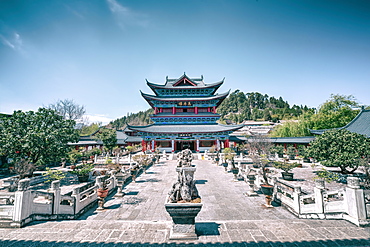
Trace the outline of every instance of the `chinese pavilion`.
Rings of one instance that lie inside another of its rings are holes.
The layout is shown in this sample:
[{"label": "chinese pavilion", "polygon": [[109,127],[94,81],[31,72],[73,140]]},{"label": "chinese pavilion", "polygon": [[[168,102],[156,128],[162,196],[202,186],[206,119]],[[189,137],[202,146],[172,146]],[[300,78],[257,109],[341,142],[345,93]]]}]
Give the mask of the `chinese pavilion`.
[{"label": "chinese pavilion", "polygon": [[205,84],[202,78],[190,78],[185,74],[178,79],[170,79],[167,77],[164,85],[155,84],[148,81],[146,82],[155,95],[140,93],[154,110],[154,114],[151,117],[153,124],[146,126],[128,126],[129,129],[137,131],[142,138],[143,152],[149,149],[153,151],[158,147],[162,151],[172,152],[188,148],[196,152],[208,150],[213,146],[219,149],[225,147],[229,147],[229,134],[234,131],[242,127],[242,125],[223,125],[216,122],[221,116],[216,113],[216,109],[227,96],[229,92],[221,94],[215,94],[219,87],[223,84],[224,80],[210,84]]}]

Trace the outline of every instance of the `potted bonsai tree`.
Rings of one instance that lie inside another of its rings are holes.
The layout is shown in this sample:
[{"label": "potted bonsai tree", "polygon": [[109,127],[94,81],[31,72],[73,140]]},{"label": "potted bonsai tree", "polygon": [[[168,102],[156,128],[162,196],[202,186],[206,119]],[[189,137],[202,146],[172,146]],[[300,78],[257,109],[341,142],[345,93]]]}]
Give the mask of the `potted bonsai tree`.
[{"label": "potted bonsai tree", "polygon": [[72,174],[73,174],[77,175],[79,182],[87,182],[89,179],[89,174],[94,170],[94,166],[95,165],[86,163],[81,165],[74,167],[76,168],[69,172]]},{"label": "potted bonsai tree", "polygon": [[287,149],[287,154],[290,160],[294,160],[296,155],[296,151],[295,147],[291,146],[290,145]]},{"label": "potted bonsai tree", "polygon": [[307,151],[307,147],[303,146],[299,146],[298,151],[299,155],[303,157],[303,162],[307,163],[311,163],[310,159],[309,158],[308,152]]},{"label": "potted bonsai tree", "polygon": [[251,157],[255,166],[259,168],[259,172],[262,176],[263,183],[260,185],[262,193],[266,196],[266,202],[265,207],[272,207],[271,203],[274,187],[273,185],[269,183],[268,175],[267,175],[269,170],[268,167],[272,162],[268,159],[270,152],[271,148],[271,144],[270,140],[263,136],[255,136],[251,138],[249,145],[249,149],[251,153]]},{"label": "potted bonsai tree", "polygon": [[283,179],[289,181],[293,181],[294,175],[294,174],[290,172],[293,168],[297,167],[299,164],[295,162],[294,163],[290,163],[285,160],[283,162],[277,161],[274,162],[273,165],[275,168],[283,170],[282,175]]},{"label": "potted bonsai tree", "polygon": [[284,147],[280,145],[275,145],[277,146],[273,146],[271,150],[272,153],[276,153],[277,154],[279,158],[283,158],[284,151]]}]

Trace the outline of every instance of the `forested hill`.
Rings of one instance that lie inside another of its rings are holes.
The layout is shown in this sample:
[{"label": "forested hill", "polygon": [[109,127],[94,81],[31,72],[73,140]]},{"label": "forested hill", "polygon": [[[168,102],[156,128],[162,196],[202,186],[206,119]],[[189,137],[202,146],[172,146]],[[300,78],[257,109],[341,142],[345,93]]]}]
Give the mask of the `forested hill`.
[{"label": "forested hill", "polygon": [[127,124],[137,126],[147,125],[152,123],[150,117],[154,112],[152,108],[149,109],[145,111],[141,111],[137,113],[130,113],[123,117],[110,122],[109,125],[114,128],[118,130],[124,128]]},{"label": "forested hill", "polygon": [[305,112],[309,111],[313,113],[315,109],[311,109],[306,106],[298,106],[296,105],[290,106],[288,102],[284,101],[282,97],[277,98],[268,96],[267,94],[263,94],[256,92],[246,93],[236,90],[229,95],[217,109],[217,111],[221,116],[221,121],[230,120],[234,123],[240,123],[246,120],[255,120],[276,121],[284,119],[292,119],[296,118]]},{"label": "forested hill", "polygon": [[[277,98],[268,96],[267,94],[263,94],[256,92],[244,93],[239,90],[236,90],[229,95],[217,109],[217,111],[221,116],[221,121],[230,120],[234,123],[240,123],[246,120],[263,120],[276,121],[284,119],[293,119],[308,111],[314,112],[314,110],[309,108],[306,106],[298,106],[296,105],[290,106],[288,102],[284,101],[282,97]],[[149,116],[154,113],[152,108],[147,110],[136,113],[130,113],[124,117],[113,121],[109,123],[109,126],[116,129],[123,129],[127,124],[139,126],[140,125],[147,125],[152,123]]]}]

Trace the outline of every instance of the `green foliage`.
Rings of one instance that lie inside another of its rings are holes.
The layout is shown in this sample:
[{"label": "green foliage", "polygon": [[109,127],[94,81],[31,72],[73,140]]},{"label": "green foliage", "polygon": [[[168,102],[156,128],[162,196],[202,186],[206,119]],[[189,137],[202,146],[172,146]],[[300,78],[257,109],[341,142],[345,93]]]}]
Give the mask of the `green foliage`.
[{"label": "green foliage", "polygon": [[288,146],[287,149],[287,155],[291,156],[295,156],[297,154],[296,149],[296,148],[292,146]]},{"label": "green foliage", "polygon": [[233,161],[235,156],[234,150],[230,148],[225,148],[224,147],[223,152],[225,155],[225,159],[228,160]]},{"label": "green foliage", "polygon": [[285,172],[289,172],[294,168],[298,166],[299,164],[295,162],[294,163],[290,163],[285,161],[281,162],[279,161],[275,161],[273,164],[273,165],[275,168],[283,170]]},{"label": "green foliage", "polygon": [[80,136],[88,136],[93,134],[98,131],[101,126],[101,123],[92,123],[92,124],[85,126],[82,127],[80,131]]},{"label": "green foliage", "polygon": [[320,169],[322,170],[316,172],[317,174],[318,175],[313,178],[314,180],[323,179],[325,182],[330,183],[339,179],[339,175],[336,173],[328,171],[324,168]]},{"label": "green foliage", "polygon": [[82,158],[83,154],[78,150],[73,149],[73,151],[72,149],[69,153],[68,151],[68,158],[71,163],[74,164],[79,160]]},{"label": "green foliage", "polygon": [[321,136],[319,136],[313,141],[307,149],[308,155],[314,158],[322,164],[322,165],[330,167],[338,167],[342,170],[340,171],[345,174],[354,172],[362,162],[363,158],[369,157],[370,153],[370,139],[363,135],[357,134],[344,129],[340,129],[338,130],[332,130],[324,132]]},{"label": "green foliage", "polygon": [[86,152],[88,153],[85,155],[89,156],[92,156],[99,155],[103,152],[98,148],[94,148],[92,149]]},{"label": "green foliage", "polygon": [[130,153],[134,150],[134,147],[132,146],[126,146],[126,150]]},{"label": "green foliage", "polygon": [[284,147],[280,145],[275,145],[277,146],[271,146],[270,151],[270,153],[276,153],[280,156],[282,156],[284,153]]},{"label": "green foliage", "polygon": [[316,114],[309,111],[304,113],[298,118],[299,122],[286,122],[282,125],[278,126],[271,132],[270,136],[275,137],[290,137],[311,136],[309,129],[330,129],[335,128],[342,127],[349,123],[358,114],[358,110],[351,109],[360,105],[358,104],[352,95],[347,96],[341,95],[336,95],[332,94],[329,100],[322,104]]},{"label": "green foliage", "polygon": [[228,119],[233,122],[238,123],[242,122],[246,120],[258,120],[273,121],[275,122],[281,119],[288,119],[295,118],[299,116],[305,112],[313,112],[313,109],[310,109],[306,106],[301,106],[293,105],[292,107],[285,101],[280,97],[277,99],[273,97],[268,96],[267,94],[263,95],[257,92],[247,93],[240,92],[240,90],[236,90],[227,97],[223,102],[217,109],[217,111],[221,116],[221,121]]},{"label": "green foliage", "polygon": [[103,142],[104,147],[109,151],[113,151],[112,150],[117,144],[117,140],[116,131],[112,129],[102,128],[96,133],[95,138]]},{"label": "green foliage", "polygon": [[82,176],[87,175],[94,170],[94,164],[83,164],[78,166],[73,170],[69,172],[72,174],[76,174],[74,175]]},{"label": "green foliage", "polygon": [[296,121],[288,121],[281,125],[276,126],[270,134],[271,137],[293,137],[310,136],[312,135],[309,130],[311,126],[310,127],[309,122],[308,122],[300,120],[298,122]]},{"label": "green foliage", "polygon": [[61,161],[61,159],[66,157],[69,150],[67,143],[70,142],[77,142],[79,137],[78,131],[74,129],[75,121],[71,120],[66,120],[54,111],[49,109],[41,108],[37,112],[29,111],[30,112],[15,111],[11,117],[3,118],[0,122],[0,153],[4,153],[6,156],[15,160],[19,160],[27,157],[28,161],[36,165],[43,165]]},{"label": "green foliage", "polygon": [[64,179],[66,175],[65,174],[63,171],[51,169],[48,166],[46,169],[46,173],[42,175],[48,178],[47,179],[46,182],[50,182],[58,180],[60,180]]},{"label": "green foliage", "polygon": [[109,125],[117,130],[122,129],[129,124],[132,125],[138,126],[143,125],[147,125],[153,123],[150,118],[150,117],[154,112],[155,111],[151,108],[145,111],[141,111],[137,113],[129,113],[125,116],[119,119],[117,119],[109,123]]},{"label": "green foliage", "polygon": [[352,95],[347,96],[341,95],[336,95],[332,94],[329,100],[324,103],[320,106],[317,114],[313,115],[310,121],[313,129],[328,129],[342,127],[349,123],[358,113],[358,110],[351,109],[359,106],[359,104]]}]

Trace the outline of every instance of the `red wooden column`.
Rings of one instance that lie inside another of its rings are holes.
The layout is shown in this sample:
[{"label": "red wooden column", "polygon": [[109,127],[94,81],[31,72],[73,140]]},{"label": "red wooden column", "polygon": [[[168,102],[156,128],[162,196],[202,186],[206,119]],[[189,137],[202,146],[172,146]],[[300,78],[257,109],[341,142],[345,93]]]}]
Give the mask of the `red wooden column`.
[{"label": "red wooden column", "polygon": [[176,112],[176,108],[174,107],[172,107],[172,114],[174,115]]},{"label": "red wooden column", "polygon": [[213,106],[213,113],[216,113],[216,108],[217,107]]},{"label": "red wooden column", "polygon": [[224,147],[227,148],[229,148],[230,144],[229,146],[229,139],[226,139],[224,143]]},{"label": "red wooden column", "polygon": [[143,139],[142,141],[142,151],[145,152],[146,150],[146,143]]},{"label": "red wooden column", "polygon": [[196,105],[195,110],[195,114],[198,114],[198,107]]}]

